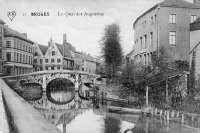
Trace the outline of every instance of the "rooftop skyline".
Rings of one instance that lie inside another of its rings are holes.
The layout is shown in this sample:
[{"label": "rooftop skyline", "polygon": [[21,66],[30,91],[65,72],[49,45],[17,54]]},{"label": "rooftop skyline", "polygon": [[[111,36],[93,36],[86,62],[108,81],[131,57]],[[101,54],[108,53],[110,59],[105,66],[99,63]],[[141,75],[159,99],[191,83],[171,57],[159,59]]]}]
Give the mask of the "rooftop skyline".
[{"label": "rooftop skyline", "polygon": [[[125,54],[129,53],[132,50],[134,42],[134,35],[133,24],[136,19],[147,10],[156,4],[164,0],[125,0],[127,1],[119,0],[95,0],[83,0],[85,1],[77,0],[70,0],[66,1],[62,0],[57,1],[51,0],[45,0],[41,1],[37,0],[33,1],[29,0],[21,0],[17,1],[11,0],[0,0],[0,18],[11,28],[21,33],[27,33],[29,39],[40,44],[48,46],[48,41],[52,38],[56,42],[62,44],[63,40],[63,34],[67,34],[67,42],[68,42],[75,46],[77,51],[83,51],[90,54],[94,56],[99,56],[100,52],[100,47],[99,42],[102,36],[105,26],[112,23],[117,23],[121,28],[121,42],[123,50]],[[58,16],[58,11],[60,14],[68,12],[72,14],[77,12],[82,13],[103,13],[102,16],[63,16]],[[51,14],[48,16],[31,16],[30,14],[35,12],[48,12]],[[16,10],[16,17],[11,21],[7,16],[7,12]],[[22,15],[26,12],[26,17]],[[188,0],[186,1],[192,2],[192,0]]]}]

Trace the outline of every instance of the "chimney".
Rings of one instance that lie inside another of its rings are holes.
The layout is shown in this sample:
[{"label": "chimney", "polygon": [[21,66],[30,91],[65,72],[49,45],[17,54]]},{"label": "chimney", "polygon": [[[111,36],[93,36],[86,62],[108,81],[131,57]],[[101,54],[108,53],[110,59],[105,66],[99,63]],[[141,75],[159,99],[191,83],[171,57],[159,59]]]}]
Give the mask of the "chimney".
[{"label": "chimney", "polygon": [[63,34],[63,44],[66,43],[66,34]]},{"label": "chimney", "polygon": [[63,57],[65,57],[65,45],[64,45],[66,42],[66,34],[63,34]]},{"label": "chimney", "polygon": [[193,0],[193,3],[196,4],[200,5],[200,0]]},{"label": "chimney", "polygon": [[27,38],[27,33],[22,33],[23,36]]}]

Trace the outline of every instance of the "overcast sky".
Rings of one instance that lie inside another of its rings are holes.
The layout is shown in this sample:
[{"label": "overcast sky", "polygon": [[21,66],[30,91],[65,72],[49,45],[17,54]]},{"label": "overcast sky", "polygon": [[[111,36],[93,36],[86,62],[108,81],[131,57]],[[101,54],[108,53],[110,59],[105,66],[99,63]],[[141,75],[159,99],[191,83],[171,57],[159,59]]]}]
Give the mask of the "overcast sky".
[{"label": "overcast sky", "polygon": [[[94,56],[98,56],[100,52],[99,41],[103,33],[104,27],[109,24],[113,23],[118,23],[121,28],[121,43],[125,54],[131,51],[133,46],[134,38],[133,24],[137,17],[153,6],[159,2],[164,0],[0,0],[0,18],[10,27],[22,33],[27,33],[29,38],[35,42],[43,45],[47,45],[51,37],[54,41],[58,43],[62,43],[63,34],[67,34],[67,41],[76,47],[77,51],[83,51],[90,54]],[[103,16],[95,16],[91,17],[85,16],[58,16],[58,12],[63,13],[77,13],[75,12],[84,13],[103,13]],[[50,16],[34,17],[30,15],[33,12],[49,12]],[[7,11],[16,11],[16,16],[11,23],[10,19],[7,16]],[[26,12],[26,17],[22,15]]]}]

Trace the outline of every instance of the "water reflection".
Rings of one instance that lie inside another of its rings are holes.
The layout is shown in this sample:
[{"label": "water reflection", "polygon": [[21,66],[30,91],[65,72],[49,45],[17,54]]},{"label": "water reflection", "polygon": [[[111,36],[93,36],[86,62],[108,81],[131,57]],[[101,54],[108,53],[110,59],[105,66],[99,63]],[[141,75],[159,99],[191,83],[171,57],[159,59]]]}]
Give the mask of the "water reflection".
[{"label": "water reflection", "polygon": [[64,133],[105,133],[124,133],[127,129],[131,129],[134,128],[134,123],[131,123],[108,116],[101,114],[103,115],[95,114],[96,113],[92,110],[86,110],[79,114],[74,115],[74,113],[69,113],[61,116],[60,121],[61,119],[62,123],[58,123],[56,124],[59,129]]},{"label": "water reflection", "polygon": [[75,93],[75,88],[74,84],[69,80],[67,79],[57,78],[59,79],[55,79],[49,82],[46,89],[47,93],[47,97],[52,103],[59,104],[65,104],[71,101],[72,100],[73,100]]},{"label": "water reflection", "polygon": [[106,112],[101,110],[91,109],[78,109],[74,110],[68,111],[64,113],[54,112],[53,115],[47,116],[46,117],[58,128],[64,133],[196,133],[200,132],[198,130],[185,127],[178,123],[173,123],[175,122],[170,123],[169,125],[164,122],[159,121],[161,120],[150,118],[145,118],[133,115],[122,115],[114,113]]},{"label": "water reflection", "polygon": [[68,91],[62,90],[64,91],[54,91],[50,93],[51,97],[55,100],[59,102],[65,102],[70,100],[70,98],[71,100],[73,96],[71,92],[72,91]]}]

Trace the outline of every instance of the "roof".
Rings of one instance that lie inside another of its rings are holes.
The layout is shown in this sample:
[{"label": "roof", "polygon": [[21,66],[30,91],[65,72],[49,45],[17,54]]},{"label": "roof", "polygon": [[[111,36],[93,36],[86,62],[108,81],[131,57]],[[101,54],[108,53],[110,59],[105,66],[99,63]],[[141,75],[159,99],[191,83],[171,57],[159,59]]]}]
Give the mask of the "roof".
[{"label": "roof", "polygon": [[46,52],[48,48],[48,46],[38,44],[38,46],[40,49],[43,55],[45,55]]},{"label": "roof", "polygon": [[0,19],[0,24],[5,24],[5,22],[4,21]]},{"label": "roof", "polygon": [[183,8],[196,9],[200,9],[200,5],[195,4],[188,2],[184,0],[164,0],[164,1],[157,4],[148,10],[136,19],[133,25],[134,28],[136,23],[142,16],[143,16],[150,12],[158,7],[168,7],[179,8]]},{"label": "roof", "polygon": [[75,58],[82,59],[93,62],[98,62],[97,59],[92,56],[88,54],[82,53],[75,51]]},{"label": "roof", "polygon": [[34,42],[29,39],[25,36],[17,31],[14,30],[6,26],[5,25],[4,32],[4,36],[7,37],[13,37],[18,38],[22,40],[26,41],[32,44],[34,44]]},{"label": "roof", "polygon": [[199,43],[197,43],[195,47],[191,50],[189,54],[190,54],[200,45],[200,41]]},{"label": "roof", "polygon": [[75,50],[72,46],[71,44],[67,43],[65,43],[62,45],[57,43],[56,44],[56,45],[58,48],[61,54],[63,55],[63,46],[64,44],[64,57],[73,58],[70,52],[70,51],[74,51]]},{"label": "roof", "polygon": [[190,31],[200,30],[200,17],[192,23],[190,25]]},{"label": "roof", "polygon": [[127,54],[126,57],[130,57],[134,52],[134,50],[133,50]]}]

